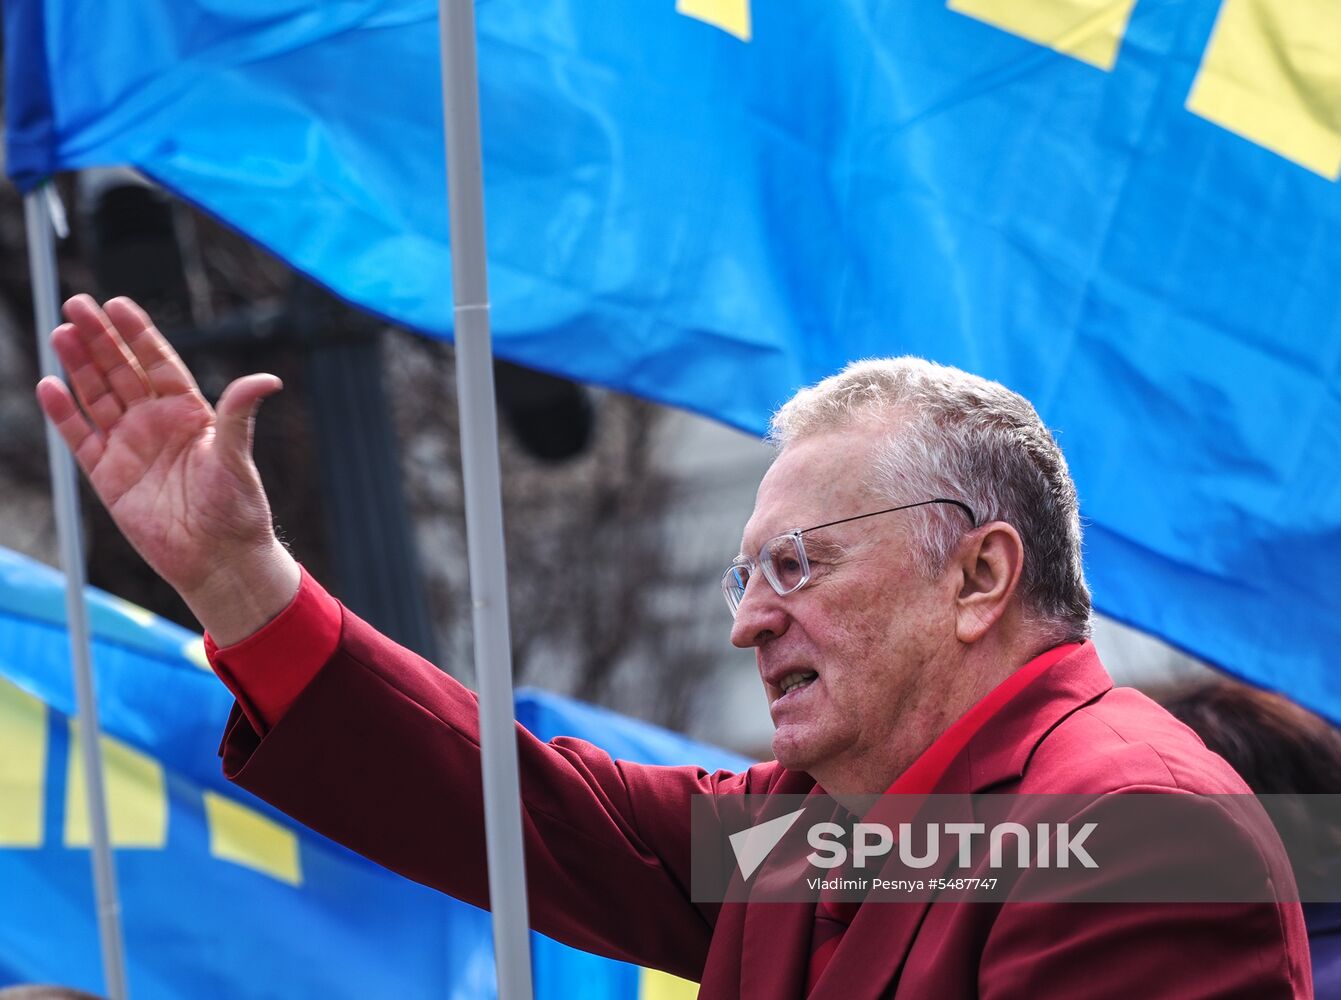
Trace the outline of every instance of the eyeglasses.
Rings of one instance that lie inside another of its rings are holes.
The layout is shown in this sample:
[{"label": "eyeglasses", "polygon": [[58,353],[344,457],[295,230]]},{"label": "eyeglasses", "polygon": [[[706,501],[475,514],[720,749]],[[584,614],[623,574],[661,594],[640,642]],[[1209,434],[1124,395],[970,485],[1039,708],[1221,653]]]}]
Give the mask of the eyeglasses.
[{"label": "eyeglasses", "polygon": [[959,508],[967,515],[972,526],[977,527],[977,520],[971,509],[961,501],[945,498],[936,498],[841,519],[775,536],[764,543],[756,560],[738,555],[722,576],[721,585],[727,603],[734,619],[744,597],[747,585],[756,570],[762,570],[764,576],[779,596],[786,596],[804,587],[810,579],[811,571],[802,537],[809,532],[882,514],[935,504],[948,504]]}]

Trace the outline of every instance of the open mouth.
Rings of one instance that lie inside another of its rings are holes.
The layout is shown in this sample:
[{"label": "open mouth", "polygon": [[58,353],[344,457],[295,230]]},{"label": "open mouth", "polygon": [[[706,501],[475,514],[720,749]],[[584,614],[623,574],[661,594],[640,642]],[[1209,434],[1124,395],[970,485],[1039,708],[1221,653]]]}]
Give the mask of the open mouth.
[{"label": "open mouth", "polygon": [[796,672],[788,675],[781,680],[779,687],[783,696],[808,685],[815,680],[818,675],[814,672],[803,671],[805,672]]}]

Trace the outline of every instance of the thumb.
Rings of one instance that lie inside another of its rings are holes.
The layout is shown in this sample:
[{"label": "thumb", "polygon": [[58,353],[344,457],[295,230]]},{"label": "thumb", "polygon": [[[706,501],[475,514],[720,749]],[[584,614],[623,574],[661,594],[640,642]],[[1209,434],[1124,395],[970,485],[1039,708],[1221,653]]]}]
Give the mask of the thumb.
[{"label": "thumb", "polygon": [[217,442],[226,452],[247,460],[251,457],[254,424],[256,414],[263,399],[283,389],[283,383],[276,375],[259,373],[245,376],[230,383],[220,397],[216,409],[216,424]]}]

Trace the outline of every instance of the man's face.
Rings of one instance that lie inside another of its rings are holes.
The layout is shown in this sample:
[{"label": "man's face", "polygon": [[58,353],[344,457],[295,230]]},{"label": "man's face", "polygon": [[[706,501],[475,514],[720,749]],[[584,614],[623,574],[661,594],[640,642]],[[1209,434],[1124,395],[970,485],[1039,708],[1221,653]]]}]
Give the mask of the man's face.
[{"label": "man's face", "polygon": [[[759,572],[753,574],[732,629],[734,645],[754,648],[775,728],[772,751],[785,768],[807,771],[830,792],[881,792],[942,727],[935,666],[955,660],[954,589],[947,573],[932,581],[920,575],[913,564],[911,539],[923,513],[911,509],[807,533],[804,537],[813,576],[803,589],[781,598]],[[846,430],[807,438],[784,449],[764,478],[743,537],[742,552],[754,558],[765,540],[794,529],[876,510],[891,503],[860,488],[882,431]],[[800,674],[806,681],[791,688]]]}]

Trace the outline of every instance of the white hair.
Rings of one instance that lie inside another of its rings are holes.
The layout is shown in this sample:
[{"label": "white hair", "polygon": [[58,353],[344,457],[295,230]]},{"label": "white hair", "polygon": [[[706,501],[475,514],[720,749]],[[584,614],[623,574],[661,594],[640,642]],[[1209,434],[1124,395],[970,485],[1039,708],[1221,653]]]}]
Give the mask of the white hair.
[{"label": "white hair", "polygon": [[[797,393],[773,415],[768,438],[778,449],[815,434],[859,426],[888,426],[864,485],[892,505],[942,497],[962,502],[972,510],[978,525],[997,520],[1009,523],[1019,532],[1025,551],[1019,590],[1024,608],[1058,641],[1085,638],[1090,632],[1091,602],[1083,571],[1078,498],[1065,459],[1054,438],[1027,399],[996,382],[915,357],[854,361],[839,373]],[[963,512],[949,504],[923,506],[915,553],[919,571],[930,577],[941,571],[969,525]]]}]

